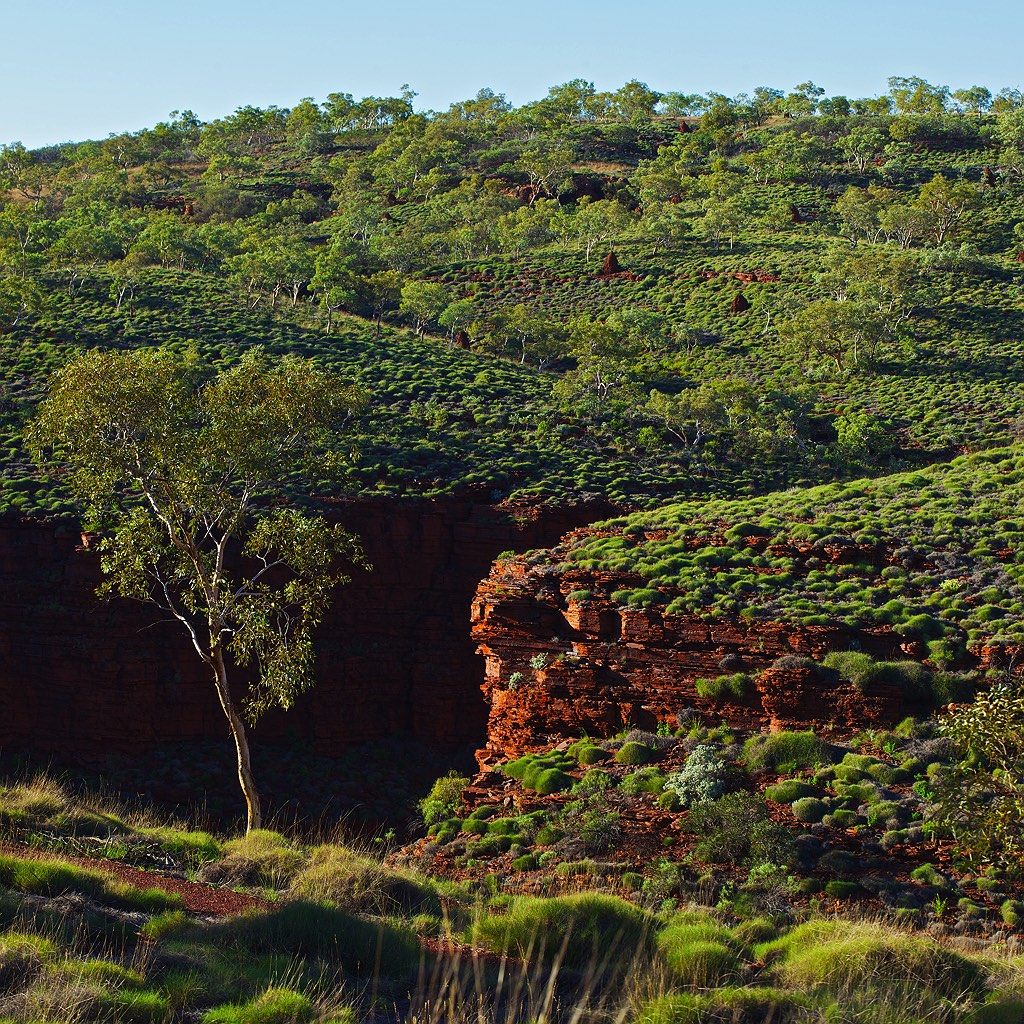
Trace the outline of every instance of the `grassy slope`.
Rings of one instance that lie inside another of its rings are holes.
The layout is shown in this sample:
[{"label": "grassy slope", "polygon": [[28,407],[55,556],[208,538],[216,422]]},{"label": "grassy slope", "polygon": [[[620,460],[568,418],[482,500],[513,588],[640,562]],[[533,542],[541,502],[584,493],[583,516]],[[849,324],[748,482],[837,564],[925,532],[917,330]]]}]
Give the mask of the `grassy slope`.
[{"label": "grassy slope", "polygon": [[[0,831],[31,821],[53,846],[101,819],[113,836],[144,836],[207,878],[253,886],[276,901],[270,908],[215,921],[160,908],[155,892],[143,901],[125,889],[112,901],[88,873],[9,858],[1,865],[0,924],[4,979],[0,1010],[3,1020],[159,1022],[184,1016],[211,1024],[315,1021],[321,1024],[400,1018],[411,1012],[423,1021],[567,1019],[578,1007],[632,1021],[717,1020],[743,1007],[755,1017],[816,1022],[837,1017],[891,1021],[958,1021],[989,1004],[1012,1016],[1024,981],[1016,938],[1006,926],[981,925],[1007,892],[994,875],[979,899],[963,899],[954,910],[870,911],[866,919],[847,922],[799,905],[789,922],[765,910],[785,892],[768,874],[727,882],[720,866],[695,883],[694,892],[720,892],[717,908],[689,903],[686,889],[674,888],[687,876],[654,864],[646,878],[612,871],[560,875],[562,895],[512,896],[490,884],[434,882],[408,871],[395,871],[336,841],[311,847],[267,831],[232,840],[198,834],[91,799],[84,806],[52,781],[36,779],[0,791]],[[931,866],[912,881],[889,878],[889,889],[921,904],[934,890],[949,908],[965,881]],[[886,758],[868,758],[847,765],[850,780],[857,762],[870,782]],[[941,917],[969,922],[956,939]],[[475,961],[464,941],[482,951]],[[495,952],[512,954],[500,967]]]}]

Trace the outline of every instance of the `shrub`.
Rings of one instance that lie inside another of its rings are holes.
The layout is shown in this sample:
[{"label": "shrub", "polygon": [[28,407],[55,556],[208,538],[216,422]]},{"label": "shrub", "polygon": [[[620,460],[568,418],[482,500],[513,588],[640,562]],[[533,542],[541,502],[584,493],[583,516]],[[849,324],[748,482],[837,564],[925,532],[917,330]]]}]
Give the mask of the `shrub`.
[{"label": "shrub", "polygon": [[658,942],[662,956],[677,980],[686,985],[704,988],[716,987],[740,978],[743,968],[742,962],[734,950],[719,942],[706,940],[682,939],[673,935],[671,928],[659,935]]},{"label": "shrub", "polygon": [[752,678],[744,672],[710,678],[699,678],[694,681],[695,690],[698,696],[705,700],[722,701],[731,698],[741,698],[749,692]]},{"label": "shrub", "polygon": [[625,776],[620,783],[619,790],[626,795],[633,796],[646,792],[658,795],[664,791],[665,777],[661,770],[655,767],[646,767]]},{"label": "shrub", "polygon": [[694,806],[711,801],[716,800],[724,794],[731,781],[731,771],[716,749],[708,744],[700,744],[693,749],[680,770],[667,776],[664,788],[675,793],[683,806]]},{"label": "shrub", "polygon": [[[554,957],[565,944],[565,962],[569,967],[584,968],[588,963],[608,958],[613,965],[618,959],[622,970],[628,970],[632,956],[650,947],[650,918],[637,907],[616,897],[592,893],[552,898],[516,897],[504,915],[483,917],[473,928],[473,940],[497,951],[506,951],[518,957],[531,956],[547,960]],[[621,951],[620,957],[609,956],[612,949]]]},{"label": "shrub", "polygon": [[823,817],[822,822],[827,826],[842,829],[849,829],[854,827],[858,823],[859,815],[855,811],[847,809],[838,809]]},{"label": "shrub", "polygon": [[726,987],[707,994],[674,994],[664,995],[642,1005],[637,1012],[635,1024],[708,1024],[727,1021],[774,1022],[782,1023],[807,1019],[813,1011],[813,1001],[807,996],[771,988]]},{"label": "shrub", "polygon": [[836,671],[841,679],[851,683],[859,690],[863,692],[870,681],[872,672],[875,666],[874,660],[868,655],[860,652],[850,651],[835,651],[830,653],[822,660],[825,666]]},{"label": "shrub", "polygon": [[926,641],[939,639],[944,635],[946,626],[939,620],[928,614],[918,614],[901,623],[893,625],[893,631],[902,636],[910,636]]},{"label": "shrub", "polygon": [[1012,927],[1019,927],[1024,921],[1024,902],[1013,899],[1007,899],[1001,906],[1001,915],[1003,922]]},{"label": "shrub", "polygon": [[434,782],[429,793],[420,803],[420,810],[425,824],[429,825],[453,817],[461,804],[462,792],[469,783],[469,779],[453,770]]},{"label": "shrub", "polygon": [[767,787],[764,793],[765,799],[777,803],[786,803],[790,804],[799,799],[816,795],[818,791],[815,787],[797,779],[789,779],[772,786]]},{"label": "shrub", "polygon": [[862,987],[909,984],[920,985],[941,996],[957,998],[967,993],[979,996],[984,986],[985,975],[981,967],[960,953],[925,938],[912,937],[894,928],[888,928],[878,922],[866,923],[818,920],[797,926],[779,940],[757,948],[755,952],[770,962],[775,961],[773,972],[779,979],[802,988],[822,986],[834,991],[851,990]]},{"label": "shrub", "polygon": [[843,900],[848,898],[860,891],[860,884],[851,881],[833,880],[826,883],[824,887],[825,894],[833,898]]},{"label": "shrub", "polygon": [[903,808],[897,803],[890,801],[880,801],[870,807],[867,812],[867,823],[873,827],[888,827],[894,824],[899,824],[903,815]]},{"label": "shrub", "polygon": [[692,808],[685,823],[685,830],[697,836],[694,853],[704,861],[729,865],[744,863],[772,863],[782,865],[790,863],[794,856],[794,844],[787,828],[771,821],[767,804],[759,797],[743,793],[725,795],[715,801],[702,803]]},{"label": "shrub", "polygon": [[591,769],[577,782],[573,788],[574,793],[590,794],[603,792],[614,784],[614,778],[610,773],[601,769]]},{"label": "shrub", "polygon": [[658,797],[658,804],[659,808],[673,812],[681,810],[683,805],[678,794],[672,790],[667,789]]},{"label": "shrub", "polygon": [[294,877],[289,892],[290,896],[315,902],[330,902],[340,905],[343,909],[370,912],[382,915],[400,912],[411,913],[436,903],[432,889],[415,879],[386,869],[378,862],[341,845],[325,845],[313,849],[309,864]]},{"label": "shrub", "polygon": [[805,797],[792,802],[792,811],[797,821],[804,823],[815,823],[820,822],[828,811],[828,804],[823,800],[813,797]]},{"label": "shrub", "polygon": [[641,765],[648,764],[656,758],[656,751],[644,744],[636,742],[625,742],[615,754],[616,763],[627,765]]},{"label": "shrub", "polygon": [[830,748],[812,732],[780,732],[751,736],[744,744],[743,751],[744,760],[751,771],[774,771],[782,773],[789,773],[834,762]]},{"label": "shrub", "polygon": [[541,773],[536,778],[531,787],[540,795],[547,795],[567,789],[573,785],[573,778],[557,768],[551,768]]},{"label": "shrub", "polygon": [[576,755],[579,765],[591,765],[602,762],[608,759],[608,752],[597,746],[589,744],[576,751]]},{"label": "shrub", "polygon": [[284,988],[270,988],[254,999],[242,1004],[228,1004],[210,1010],[202,1016],[202,1024],[306,1024],[314,1019],[315,1010],[311,1001],[299,992]]}]

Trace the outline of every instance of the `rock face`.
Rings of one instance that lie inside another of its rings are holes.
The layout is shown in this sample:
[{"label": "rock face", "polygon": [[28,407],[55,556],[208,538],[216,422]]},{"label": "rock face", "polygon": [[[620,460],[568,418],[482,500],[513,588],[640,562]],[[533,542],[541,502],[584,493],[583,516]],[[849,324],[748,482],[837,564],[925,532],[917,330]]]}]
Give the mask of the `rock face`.
[{"label": "rock face", "polygon": [[[501,509],[468,501],[397,501],[380,499],[341,505],[337,518],[361,537],[373,572],[356,572],[351,584],[339,590],[317,635],[317,684],[287,713],[270,713],[254,731],[258,740],[303,740],[323,754],[341,753],[346,744],[407,734],[434,744],[468,745],[482,742],[487,716],[480,692],[483,670],[468,633],[467,620],[475,587],[497,554],[551,544],[568,529],[611,512],[603,505],[546,511]],[[109,752],[140,753],[151,745],[228,736],[226,726],[206,672],[177,623],[162,621],[155,607],[123,601],[100,602],[93,592],[101,578],[98,556],[78,533],[50,524],[0,520],[0,746],[61,754],[62,760],[98,761]]]},{"label": "rock face", "polygon": [[[482,767],[583,734],[607,736],[630,725],[653,730],[660,721],[675,727],[680,712],[694,711],[712,725],[723,721],[745,729],[815,728],[842,730],[895,722],[906,713],[901,692],[880,686],[865,695],[846,682],[824,684],[789,654],[816,657],[853,645],[882,658],[902,657],[898,638],[886,630],[856,631],[845,628],[806,627],[725,618],[709,622],[690,615],[664,615],[661,610],[617,607],[602,595],[640,584],[640,579],[571,570],[562,574],[547,566],[530,567],[524,559],[498,563],[480,587],[473,605],[473,635],[486,663],[485,693],[489,707],[488,746],[477,754]],[[701,698],[694,681],[739,672],[756,674],[754,686],[743,697]],[[768,668],[783,658],[782,667]]]}]

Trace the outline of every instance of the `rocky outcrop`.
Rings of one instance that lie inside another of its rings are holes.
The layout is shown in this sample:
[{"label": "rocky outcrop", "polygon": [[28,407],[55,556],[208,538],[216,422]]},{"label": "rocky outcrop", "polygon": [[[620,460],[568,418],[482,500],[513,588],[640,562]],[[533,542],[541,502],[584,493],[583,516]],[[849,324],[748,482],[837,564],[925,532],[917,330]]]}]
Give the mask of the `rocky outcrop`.
[{"label": "rocky outcrop", "polygon": [[[609,513],[607,505],[552,510],[499,508],[466,500],[399,502],[382,498],[340,505],[337,518],[360,536],[373,572],[355,572],[352,583],[338,591],[317,636],[317,683],[289,712],[268,714],[254,732],[259,741],[298,740],[324,754],[341,753],[347,745],[399,734],[436,744],[477,745],[485,734],[486,710],[480,691],[484,671],[468,634],[467,615],[477,583],[499,552],[549,545],[570,528]],[[64,526],[0,519],[0,746],[60,755],[63,762],[99,761],[109,752],[140,753],[152,745],[228,736],[223,717],[204,669],[176,623],[163,621],[154,607],[122,601],[102,602],[93,593],[101,578],[98,553],[85,547],[79,533]]]},{"label": "rocky outcrop", "polygon": [[[877,687],[866,693],[832,678],[826,685],[791,655],[815,658],[854,645],[881,658],[902,657],[898,638],[886,629],[857,631],[844,627],[803,627],[774,622],[664,614],[660,608],[638,609],[614,605],[607,596],[615,590],[639,586],[639,579],[538,566],[516,559],[497,564],[478,590],[473,606],[473,635],[486,663],[484,690],[489,707],[488,746],[477,754],[481,766],[531,750],[543,749],[582,734],[608,736],[630,725],[653,730],[662,721],[675,728],[680,718],[694,712],[712,725],[724,720],[742,729],[815,727],[829,732],[894,722],[905,714],[902,693],[891,687]],[[743,696],[701,697],[695,681],[741,672],[754,679]]]}]

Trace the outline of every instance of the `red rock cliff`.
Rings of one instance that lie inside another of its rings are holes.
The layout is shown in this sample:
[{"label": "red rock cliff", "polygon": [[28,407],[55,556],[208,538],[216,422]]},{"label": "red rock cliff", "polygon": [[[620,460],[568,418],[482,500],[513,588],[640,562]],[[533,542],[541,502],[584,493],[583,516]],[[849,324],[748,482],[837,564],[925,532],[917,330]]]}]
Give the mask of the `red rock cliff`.
[{"label": "red rock cliff", "polygon": [[[517,518],[508,511],[468,501],[404,502],[382,499],[345,503],[337,518],[361,536],[373,572],[356,572],[352,583],[339,591],[317,635],[317,683],[289,712],[268,715],[255,732],[258,740],[303,739],[327,755],[348,744],[402,733],[440,744],[481,743],[487,713],[479,691],[483,672],[466,625],[475,586],[500,551],[550,545],[569,528],[608,514],[608,506],[539,510]],[[113,750],[135,754],[154,744],[227,736],[211,683],[176,622],[157,622],[160,613],[150,606],[122,601],[100,602],[93,593],[101,577],[96,553],[82,549],[80,535],[52,524],[0,520],[0,745],[92,761]]]},{"label": "red rock cliff", "polygon": [[[487,748],[477,753],[481,766],[580,735],[608,736],[629,724],[653,730],[661,720],[676,726],[676,714],[683,708],[695,710],[712,723],[724,720],[741,729],[818,727],[845,730],[895,721],[907,713],[900,690],[882,685],[862,694],[849,683],[833,682],[824,687],[815,674],[799,664],[768,668],[782,656],[822,657],[828,651],[856,646],[883,658],[906,657],[898,638],[886,629],[860,631],[724,618],[708,622],[696,616],[663,614],[658,608],[636,609],[614,606],[606,596],[617,589],[641,586],[641,579],[530,565],[520,558],[496,564],[478,589],[473,606],[473,635],[487,666],[484,690],[489,708]],[[694,681],[736,672],[757,673],[754,687],[747,695],[720,700],[701,698]],[[592,595],[579,603],[568,596],[583,591]]]}]

